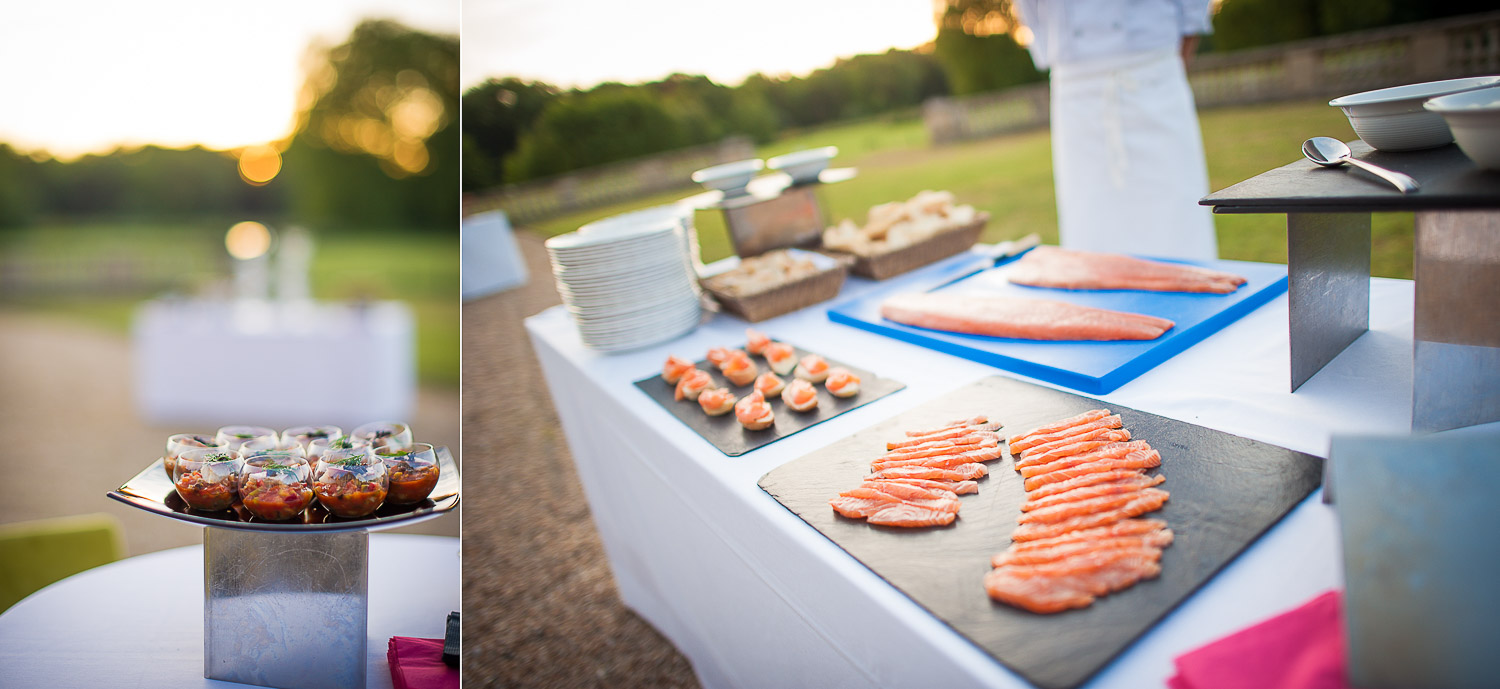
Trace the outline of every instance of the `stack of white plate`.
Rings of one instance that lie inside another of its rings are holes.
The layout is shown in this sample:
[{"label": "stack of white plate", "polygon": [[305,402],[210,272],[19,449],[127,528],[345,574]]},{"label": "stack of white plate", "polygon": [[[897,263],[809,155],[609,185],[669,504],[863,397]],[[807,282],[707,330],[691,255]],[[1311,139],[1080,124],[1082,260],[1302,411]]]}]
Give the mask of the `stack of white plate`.
[{"label": "stack of white plate", "polygon": [[606,352],[640,348],[679,337],[698,325],[701,315],[700,290],[682,221],[669,217],[643,214],[631,220],[610,223],[551,238],[546,242],[558,291],[586,346]]}]

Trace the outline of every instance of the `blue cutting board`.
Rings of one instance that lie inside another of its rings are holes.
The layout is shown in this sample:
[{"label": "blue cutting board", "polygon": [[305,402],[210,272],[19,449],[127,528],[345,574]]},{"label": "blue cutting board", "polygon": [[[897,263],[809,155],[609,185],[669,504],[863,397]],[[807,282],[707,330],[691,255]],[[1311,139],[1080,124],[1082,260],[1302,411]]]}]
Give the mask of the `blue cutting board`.
[{"label": "blue cutting board", "polygon": [[[1223,270],[1245,277],[1249,282],[1228,295],[1147,292],[1124,290],[1066,290],[1009,284],[1006,275],[1018,256],[993,265],[967,253],[925,269],[922,277],[889,285],[829,308],[828,313],[831,320],[1091,394],[1107,394],[1214,333],[1287,290],[1286,265],[1222,260],[1198,262],[1151,259]],[[892,295],[906,291],[972,293],[1047,299],[1112,310],[1139,313],[1170,319],[1177,325],[1156,340],[1111,342],[1037,341],[952,333],[908,326],[881,318],[879,304]]]}]

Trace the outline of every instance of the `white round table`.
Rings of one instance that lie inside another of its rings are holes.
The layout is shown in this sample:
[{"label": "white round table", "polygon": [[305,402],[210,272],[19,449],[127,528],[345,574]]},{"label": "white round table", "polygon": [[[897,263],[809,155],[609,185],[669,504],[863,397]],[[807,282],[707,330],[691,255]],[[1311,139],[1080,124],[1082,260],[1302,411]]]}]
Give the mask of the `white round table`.
[{"label": "white round table", "polygon": [[[204,679],[204,560],[202,546],[188,546],[125,559],[69,577],[29,596],[0,616],[0,687],[238,687],[242,684]],[[371,534],[370,539],[367,687],[392,688],[386,653],[390,636],[443,638],[448,613],[460,609],[459,539],[405,534]]]}]

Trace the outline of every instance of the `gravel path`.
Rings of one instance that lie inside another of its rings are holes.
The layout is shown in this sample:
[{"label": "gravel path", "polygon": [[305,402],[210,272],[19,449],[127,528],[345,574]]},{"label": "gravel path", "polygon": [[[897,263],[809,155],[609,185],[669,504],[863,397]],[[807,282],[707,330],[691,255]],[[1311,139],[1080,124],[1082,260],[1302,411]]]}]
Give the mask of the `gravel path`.
[{"label": "gravel path", "polygon": [[541,240],[525,232],[517,234],[531,275],[528,284],[463,306],[463,426],[466,455],[463,542],[464,687],[560,687],[661,688],[699,686],[688,662],[669,642],[621,603],[540,369],[521,321],[559,302]]}]

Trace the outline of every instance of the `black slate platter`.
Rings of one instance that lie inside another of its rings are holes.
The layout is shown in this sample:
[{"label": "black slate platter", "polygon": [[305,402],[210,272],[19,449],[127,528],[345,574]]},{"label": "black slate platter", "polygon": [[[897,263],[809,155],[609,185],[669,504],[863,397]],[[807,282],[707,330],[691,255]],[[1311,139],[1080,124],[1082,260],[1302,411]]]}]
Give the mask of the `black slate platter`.
[{"label": "black slate platter", "polygon": [[[733,412],[718,416],[708,416],[696,401],[674,399],[676,387],[666,383],[659,373],[637,381],[635,385],[726,455],[738,456],[869,403],[905,388],[905,384],[825,357],[830,367],[843,366],[861,379],[860,392],[851,398],[839,398],[828,392],[822,383],[815,384],[819,400],[818,406],[809,412],[794,412],[778,396],[768,400],[776,417],[771,427],[758,431],[747,430],[737,421]],[[704,360],[696,363],[697,368],[708,371],[718,386],[731,388],[738,399],[754,391],[753,385],[732,386],[712,363]],[[763,357],[751,356],[762,373],[770,369]],[[793,345],[799,360],[812,352]],[[780,376],[790,384],[793,375]]]},{"label": "black slate platter", "polygon": [[[996,376],[980,381],[772,470],[758,482],[762,488],[795,514],[996,659],[1041,688],[1074,688],[1090,678],[1214,575],[1319,486],[1323,460],[1313,456],[1044,387]],[[1001,434],[1012,435],[1101,406],[1120,414],[1133,439],[1146,440],[1162,455],[1163,488],[1172,494],[1167,506],[1147,517],[1165,519],[1177,536],[1162,556],[1162,576],[1096,601],[1091,607],[1050,615],[1034,614],[991,601],[981,585],[992,555],[1009,545],[1025,490],[1010,457],[989,464],[990,476],[979,480],[979,494],[962,496],[959,517],[951,526],[931,529],[882,528],[835,514],[827,500],[857,485],[888,440],[902,437],[905,430],[915,430],[982,413],[1005,424]]]}]

